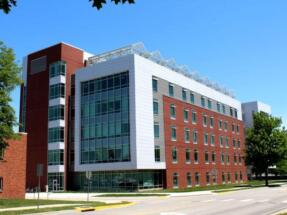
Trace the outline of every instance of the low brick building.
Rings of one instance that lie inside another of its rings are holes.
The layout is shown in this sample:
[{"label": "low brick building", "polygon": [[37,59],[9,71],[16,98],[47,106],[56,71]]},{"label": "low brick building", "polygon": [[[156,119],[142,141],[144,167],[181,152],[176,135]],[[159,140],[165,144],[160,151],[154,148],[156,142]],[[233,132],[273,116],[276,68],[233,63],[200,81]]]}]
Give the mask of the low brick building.
[{"label": "low brick building", "polygon": [[0,199],[7,198],[16,199],[25,197],[26,175],[26,165],[27,133],[20,133],[20,138],[16,140],[9,140],[9,145],[4,151],[4,153],[0,151]]}]

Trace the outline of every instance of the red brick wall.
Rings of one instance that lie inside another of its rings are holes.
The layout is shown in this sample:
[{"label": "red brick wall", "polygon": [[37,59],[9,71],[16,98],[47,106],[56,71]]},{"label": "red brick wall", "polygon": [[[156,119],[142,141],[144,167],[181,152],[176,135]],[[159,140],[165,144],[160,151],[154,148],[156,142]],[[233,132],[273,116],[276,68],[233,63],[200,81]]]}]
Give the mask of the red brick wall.
[{"label": "red brick wall", "polygon": [[[195,186],[195,174],[197,171],[200,175],[200,186],[206,186],[206,172],[210,172],[215,169],[217,170],[217,183],[222,184],[221,177],[222,170],[226,175],[226,184],[227,182],[227,172],[230,172],[231,176],[231,182],[235,184],[235,172],[238,172],[238,181],[241,171],[243,175],[243,180],[247,180],[246,173],[246,168],[242,158],[242,164],[235,164],[233,159],[234,151],[244,157],[244,131],[243,122],[234,118],[220,114],[216,112],[165,96],[163,97],[164,111],[165,147],[166,159],[166,167],[167,165],[166,176],[167,188],[173,188],[173,173],[178,173],[179,177],[178,184],[179,188],[183,188],[187,187],[187,183],[186,174],[190,171],[192,180],[192,186]],[[222,165],[220,155],[222,151],[229,153],[230,161],[229,165],[226,164],[226,159],[224,165]],[[229,137],[229,148],[225,148],[225,137],[224,140],[224,146],[222,149],[219,145],[219,136]],[[222,131],[218,129],[218,119],[228,122],[228,132],[224,131],[224,123]],[[176,107],[176,118],[174,121],[170,117],[170,104],[174,104]],[[185,143],[184,136],[184,128],[190,128],[190,143]],[[172,151],[173,147],[177,147],[177,157],[178,162],[175,164],[172,163]],[[177,140],[175,141],[171,141],[171,126],[176,126]],[[189,148],[191,152],[191,164],[186,164],[185,150]],[[241,147],[233,148],[232,142],[233,136],[236,140],[240,139],[241,143]],[[189,110],[189,119],[188,124],[184,122],[183,110],[185,109]],[[199,164],[194,164],[194,149],[198,149],[199,159]],[[196,129],[198,133],[198,143],[193,145],[193,130]],[[239,125],[240,131],[239,133],[233,133],[231,128],[232,124]],[[197,124],[192,124],[192,109],[197,113]],[[208,122],[207,127],[203,127],[202,116],[204,114],[208,116]],[[203,133],[209,133],[208,145],[204,145]],[[216,160],[215,164],[212,164],[211,159],[212,150],[216,152]],[[209,164],[205,164],[205,159],[204,155],[205,151],[209,151]],[[210,141],[210,133],[214,134],[215,138],[215,142],[214,146],[211,146]],[[210,128],[209,123],[209,117],[214,117],[214,128]],[[210,175],[210,184],[212,184],[212,178]]]},{"label": "red brick wall", "polygon": [[26,160],[27,138],[27,134],[21,133],[20,140],[9,140],[9,145],[6,149],[4,153],[4,159],[0,161],[0,175],[3,179],[3,192],[0,191],[0,198],[25,198],[25,191],[26,169]]}]

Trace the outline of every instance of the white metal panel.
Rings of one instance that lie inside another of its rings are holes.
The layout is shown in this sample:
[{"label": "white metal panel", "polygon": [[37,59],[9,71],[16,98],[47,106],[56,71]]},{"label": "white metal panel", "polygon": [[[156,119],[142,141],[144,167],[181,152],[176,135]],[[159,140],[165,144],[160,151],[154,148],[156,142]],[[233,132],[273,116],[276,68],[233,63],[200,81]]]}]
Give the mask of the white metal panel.
[{"label": "white metal panel", "polygon": [[56,76],[52,78],[50,78],[49,83],[49,85],[52,85],[61,83],[65,84],[66,82],[66,77],[62,75],[58,75],[60,76]]},{"label": "white metal panel", "polygon": [[65,98],[57,98],[55,99],[50,99],[49,102],[49,106],[61,105],[65,105]]},{"label": "white metal panel", "polygon": [[65,143],[63,142],[56,142],[52,143],[48,143],[48,150],[53,150],[64,149],[65,147]]},{"label": "white metal panel", "polygon": [[52,120],[54,121],[49,121],[48,124],[48,128],[59,127],[65,127],[65,120]]},{"label": "white metal panel", "polygon": [[64,165],[51,165],[53,166],[48,166],[48,173],[63,172],[64,172]]}]

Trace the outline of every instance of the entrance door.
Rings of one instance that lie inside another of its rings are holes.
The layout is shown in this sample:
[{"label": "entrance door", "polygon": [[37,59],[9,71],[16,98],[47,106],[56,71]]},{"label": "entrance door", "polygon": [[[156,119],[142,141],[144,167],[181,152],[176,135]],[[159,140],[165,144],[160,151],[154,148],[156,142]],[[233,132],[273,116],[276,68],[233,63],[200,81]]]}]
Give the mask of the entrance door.
[{"label": "entrance door", "polygon": [[58,181],[59,180],[55,179],[53,181],[52,187],[52,191],[58,191],[58,185],[59,187],[58,182]]}]

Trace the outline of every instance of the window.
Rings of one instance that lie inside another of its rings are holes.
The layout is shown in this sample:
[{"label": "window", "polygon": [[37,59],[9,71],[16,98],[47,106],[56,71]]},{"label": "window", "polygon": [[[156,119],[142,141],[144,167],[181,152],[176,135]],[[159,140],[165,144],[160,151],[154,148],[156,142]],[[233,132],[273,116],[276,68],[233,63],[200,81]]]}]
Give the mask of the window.
[{"label": "window", "polygon": [[155,138],[159,138],[160,134],[159,127],[159,123],[155,122],[154,125],[154,136]]},{"label": "window", "polygon": [[197,144],[198,141],[198,137],[197,132],[195,129],[193,132],[193,143],[196,144]]},{"label": "window", "polygon": [[190,142],[190,130],[186,128],[185,127],[184,133],[185,131],[184,137],[185,135],[185,142],[188,143]]},{"label": "window", "polygon": [[195,102],[195,97],[193,93],[190,93],[190,101],[193,105]]},{"label": "window", "polygon": [[243,179],[243,176],[241,170],[240,172],[240,181],[244,180]]},{"label": "window", "polygon": [[205,98],[203,97],[201,97],[201,106],[204,107],[205,107]]},{"label": "window", "polygon": [[223,136],[221,136],[220,135],[219,140],[220,147],[223,147]]},{"label": "window", "polygon": [[208,101],[208,109],[212,109],[212,102],[209,98]]},{"label": "window", "polygon": [[0,160],[3,160],[4,158],[4,148],[0,148]]},{"label": "window", "polygon": [[186,89],[182,89],[182,100],[185,101],[187,100],[187,93]]},{"label": "window", "polygon": [[174,173],[173,176],[173,188],[178,188],[178,173]]},{"label": "window", "polygon": [[191,174],[189,171],[186,176],[187,183],[187,187],[191,187],[192,185],[192,181]]},{"label": "window", "polygon": [[205,163],[208,164],[209,162],[209,155],[208,151],[205,151]]},{"label": "window", "polygon": [[64,163],[64,150],[49,150],[48,153],[48,165],[63,165]]},{"label": "window", "polygon": [[222,120],[219,120],[218,123],[219,130],[222,130]]},{"label": "window", "polygon": [[237,143],[238,147],[239,149],[241,145],[240,140],[239,139]]},{"label": "window", "polygon": [[188,122],[189,118],[189,111],[186,109],[185,108],[183,113],[184,115],[184,122]]},{"label": "window", "polygon": [[160,146],[156,145],[155,148],[155,160],[156,162],[160,162]]},{"label": "window", "polygon": [[48,115],[48,119],[49,121],[58,120],[60,119],[64,120],[64,105],[57,105],[55,106],[49,106]]},{"label": "window", "polygon": [[186,163],[190,163],[191,162],[190,149],[186,149]]},{"label": "window", "polygon": [[170,97],[174,97],[174,86],[171,84],[169,84],[169,95]]},{"label": "window", "polygon": [[238,158],[240,166],[242,163],[242,158],[240,154],[238,154]]},{"label": "window", "polygon": [[217,112],[221,113],[219,112],[221,112],[221,107],[220,103],[217,103]]},{"label": "window", "polygon": [[199,163],[198,150],[194,150],[194,161],[196,164]]},{"label": "window", "polygon": [[216,161],[216,154],[213,150],[212,155],[212,163],[215,163]]},{"label": "window", "polygon": [[197,123],[196,111],[195,113],[193,110],[192,115],[192,123],[195,124]]},{"label": "window", "polygon": [[50,64],[49,73],[49,77],[51,78],[61,75],[65,76],[66,72],[66,63],[62,61],[57,61],[59,62],[56,62],[52,64]]},{"label": "window", "polygon": [[238,154],[234,153],[234,163],[236,166],[237,162],[237,155]]},{"label": "window", "polygon": [[172,161],[173,163],[177,163],[177,150],[175,146],[172,150]]},{"label": "window", "polygon": [[153,78],[152,81],[153,92],[158,92],[158,80]]},{"label": "window", "polygon": [[224,115],[226,112],[225,106],[226,105],[222,104],[222,111]]},{"label": "window", "polygon": [[230,154],[226,153],[226,162],[229,166],[230,162],[229,155]]},{"label": "window", "polygon": [[198,186],[199,186],[200,182],[200,175],[197,171],[195,174],[195,185]]},{"label": "window", "polygon": [[153,102],[153,111],[154,115],[158,115],[159,107],[158,102],[159,101],[155,100]]},{"label": "window", "polygon": [[176,117],[176,111],[175,107],[176,109],[175,105],[171,104],[170,107],[170,117],[171,119],[175,119]]},{"label": "window", "polygon": [[221,163],[224,164],[224,153],[221,153]]},{"label": "window", "polygon": [[214,146],[215,144],[215,136],[213,134],[210,136],[211,140],[211,145]]},{"label": "window", "polygon": [[229,141],[228,137],[226,137],[225,142],[226,142],[225,147],[228,148],[229,148]]},{"label": "window", "polygon": [[208,145],[208,134],[206,133],[204,133],[204,145]]},{"label": "window", "polygon": [[210,183],[210,173],[208,172],[206,172],[206,185],[209,185]]},{"label": "window", "polygon": [[207,125],[207,116],[205,114],[202,119],[203,119],[203,126],[206,127]]},{"label": "window", "polygon": [[226,181],[225,175],[223,171],[222,173],[222,183],[224,184]]},{"label": "window", "polygon": [[238,118],[238,113],[237,109],[234,109],[234,112],[235,118]]},{"label": "window", "polygon": [[214,118],[212,117],[210,117],[210,128],[213,128],[214,126]]},{"label": "window", "polygon": [[235,149],[236,145],[236,140],[234,139],[233,138],[232,143],[232,144]]},{"label": "window", "polygon": [[176,127],[172,126],[171,129],[171,139],[172,141],[176,141]]},{"label": "window", "polygon": [[235,131],[235,126],[236,125],[232,124],[232,133],[236,132]]},{"label": "window", "polygon": [[[49,128],[48,131],[48,143],[57,142],[64,142],[64,127],[56,127],[54,128]],[[82,132],[81,136],[82,135],[83,136],[87,135],[86,132]]]},{"label": "window", "polygon": [[226,122],[224,122],[224,130],[227,131],[228,129],[228,123]]},{"label": "window", "polygon": [[230,107],[230,116],[234,117],[233,116],[233,109],[234,108]]},{"label": "window", "polygon": [[3,179],[4,178],[0,177],[0,192],[4,191],[3,190]]},{"label": "window", "polygon": [[65,96],[65,84],[59,83],[61,84],[58,84],[50,85],[49,90],[49,99],[62,98],[66,97]]},{"label": "window", "polygon": [[228,183],[231,183],[231,175],[229,171],[227,174],[227,177]]},{"label": "window", "polygon": [[239,133],[240,132],[239,125],[237,125],[236,128],[236,132]]},{"label": "window", "polygon": [[235,172],[235,181],[238,182],[238,172]]}]

